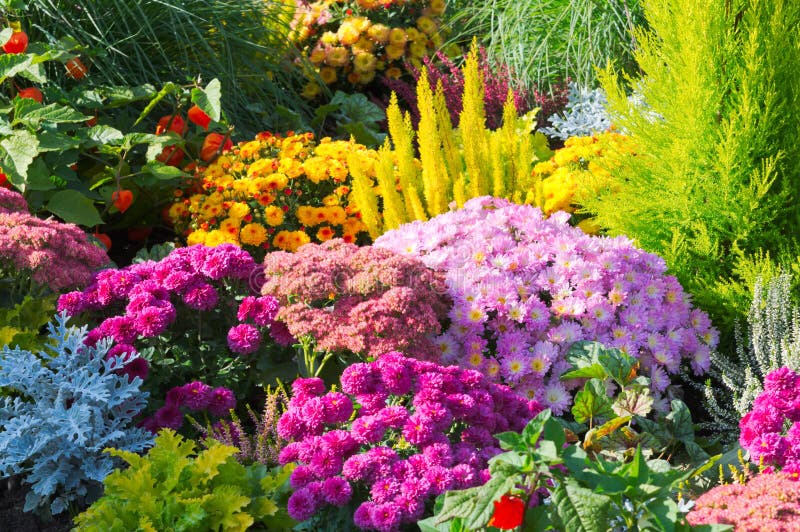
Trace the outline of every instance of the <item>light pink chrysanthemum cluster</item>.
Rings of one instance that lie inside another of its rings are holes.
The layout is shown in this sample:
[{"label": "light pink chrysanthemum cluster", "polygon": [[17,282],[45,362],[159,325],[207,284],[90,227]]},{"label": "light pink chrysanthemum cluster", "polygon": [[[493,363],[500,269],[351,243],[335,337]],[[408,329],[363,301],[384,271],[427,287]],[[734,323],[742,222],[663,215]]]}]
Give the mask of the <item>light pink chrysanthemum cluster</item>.
[{"label": "light pink chrysanthemum cluster", "polygon": [[719,339],[706,314],[692,307],[676,278],[666,275],[664,260],[634,247],[629,239],[590,236],[567,224],[568,213],[556,213],[546,220],[539,209],[485,196],[468,201],[463,209],[445,213],[426,222],[416,221],[380,236],[374,245],[416,257],[430,267],[446,274],[448,290],[454,302],[447,331],[437,339],[441,362],[473,368],[515,387],[519,392],[542,402],[557,414],[563,413],[573,401],[559,377],[569,366],[564,357],[571,344],[580,340],[593,340],[618,348],[639,359],[649,378],[659,406],[669,408],[661,396],[670,383],[669,375],[679,372],[682,361],[688,361],[696,374],[703,374],[710,366],[710,352]]},{"label": "light pink chrysanthemum cluster", "polygon": [[294,253],[274,252],[267,255],[264,261],[265,280],[261,294],[277,297],[281,305],[276,319],[286,324],[290,333],[298,338],[308,335],[314,338],[317,349],[331,351],[347,350],[365,356],[377,356],[393,350],[402,350],[410,356],[427,356],[432,346],[429,336],[440,333],[440,319],[446,316],[449,300],[445,293],[442,276],[431,271],[418,260],[386,249],[356,246],[335,238],[321,245],[307,244]]}]

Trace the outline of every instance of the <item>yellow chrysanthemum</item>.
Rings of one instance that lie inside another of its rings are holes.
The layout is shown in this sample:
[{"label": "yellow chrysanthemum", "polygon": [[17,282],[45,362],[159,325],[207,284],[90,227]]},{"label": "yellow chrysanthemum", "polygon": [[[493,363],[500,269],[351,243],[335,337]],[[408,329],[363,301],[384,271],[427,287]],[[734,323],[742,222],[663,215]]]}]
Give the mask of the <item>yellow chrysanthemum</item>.
[{"label": "yellow chrysanthemum", "polygon": [[223,232],[217,229],[215,229],[207,233],[204,243],[205,245],[210,247],[214,247],[227,242],[230,242],[229,236]]},{"label": "yellow chrysanthemum", "polygon": [[315,236],[320,242],[324,242],[334,237],[335,233],[332,228],[326,226],[322,226],[317,232]]},{"label": "yellow chrysanthemum", "polygon": [[260,152],[261,148],[261,143],[258,141],[250,141],[240,146],[239,156],[243,159],[252,159],[256,157]]},{"label": "yellow chrysanthemum", "polygon": [[251,213],[251,209],[246,203],[240,202],[236,202],[231,204],[228,210],[228,216],[240,220],[246,216]]},{"label": "yellow chrysanthemum", "polygon": [[251,223],[241,227],[239,234],[239,239],[242,244],[248,245],[259,246],[267,240],[267,230],[262,225],[255,223]]},{"label": "yellow chrysanthemum", "polygon": [[284,213],[282,209],[274,205],[270,205],[265,208],[264,213],[264,217],[267,224],[274,227],[278,226],[282,224],[284,220]]},{"label": "yellow chrysanthemum", "polygon": [[203,230],[195,230],[187,236],[187,245],[191,246],[198,244],[204,244],[206,240],[207,232]]},{"label": "yellow chrysanthemum", "polygon": [[344,210],[341,206],[331,206],[329,207],[323,207],[324,211],[325,220],[332,225],[340,225],[344,222],[346,218],[346,214]]}]

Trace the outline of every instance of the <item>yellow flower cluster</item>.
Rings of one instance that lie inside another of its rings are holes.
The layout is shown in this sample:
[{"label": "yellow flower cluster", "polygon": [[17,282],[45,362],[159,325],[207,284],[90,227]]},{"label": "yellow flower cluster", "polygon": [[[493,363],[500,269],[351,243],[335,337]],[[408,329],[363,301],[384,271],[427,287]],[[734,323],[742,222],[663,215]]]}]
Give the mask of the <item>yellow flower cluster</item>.
[{"label": "yellow flower cluster", "polygon": [[[560,210],[573,213],[581,193],[588,193],[613,185],[612,172],[619,166],[621,157],[635,153],[635,147],[631,137],[612,131],[585,137],[572,137],[566,140],[564,147],[556,151],[549,160],[536,164],[533,169],[533,176],[540,186],[544,202],[543,209],[547,214]],[[589,220],[585,220],[580,226],[587,232],[593,232],[597,230]]]},{"label": "yellow flower cluster", "polygon": [[[297,9],[290,38],[301,49],[325,85],[348,84],[358,86],[370,83],[378,72],[384,72],[387,77],[401,77],[406,61],[420,69],[422,57],[431,55],[443,45],[441,16],[446,8],[445,0],[319,0]],[[316,81],[309,81],[302,94],[310,100],[322,91]]]},{"label": "yellow flower cluster", "polygon": [[252,141],[241,143],[230,153],[220,157],[200,174],[199,192],[173,204],[168,213],[177,231],[184,234],[189,245],[200,243],[213,246],[228,242],[240,245],[258,257],[274,248],[291,251],[309,242],[322,242],[338,236],[351,243],[366,238],[366,228],[360,219],[361,215],[350,200],[348,157],[358,157],[360,168],[373,172],[377,153],[351,141],[333,141],[326,137],[315,143],[312,134],[290,134],[285,137],[262,132]]}]

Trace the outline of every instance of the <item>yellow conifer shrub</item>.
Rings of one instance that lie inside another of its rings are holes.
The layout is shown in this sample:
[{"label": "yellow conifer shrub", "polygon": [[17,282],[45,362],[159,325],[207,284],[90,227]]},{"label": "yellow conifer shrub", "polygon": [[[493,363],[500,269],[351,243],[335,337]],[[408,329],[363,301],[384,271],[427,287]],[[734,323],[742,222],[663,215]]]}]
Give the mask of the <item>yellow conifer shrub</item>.
[{"label": "yellow conifer shrub", "polygon": [[497,131],[486,128],[483,81],[478,64],[477,53],[474,46],[463,68],[464,78],[463,107],[458,128],[454,128],[447,110],[441,83],[433,92],[424,69],[416,86],[420,120],[417,131],[413,129],[409,115],[402,113],[393,93],[387,112],[389,137],[379,152],[373,178],[353,170],[355,163],[350,164],[353,175],[354,199],[362,212],[362,220],[373,238],[392,228],[414,220],[425,220],[447,211],[452,206],[461,207],[470,198],[486,195],[501,196],[515,201],[542,205],[543,199],[532,170],[536,162],[551,157],[546,140],[541,133],[533,134],[535,111],[519,118],[510,93],[504,109],[503,124]]}]

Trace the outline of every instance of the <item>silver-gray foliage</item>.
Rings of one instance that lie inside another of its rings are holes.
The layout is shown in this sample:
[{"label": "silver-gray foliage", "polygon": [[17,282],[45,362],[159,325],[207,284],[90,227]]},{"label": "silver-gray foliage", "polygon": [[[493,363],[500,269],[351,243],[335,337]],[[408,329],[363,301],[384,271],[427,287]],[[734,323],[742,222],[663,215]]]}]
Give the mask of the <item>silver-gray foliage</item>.
[{"label": "silver-gray foliage", "polygon": [[610,118],[606,111],[607,100],[604,92],[600,88],[592,90],[580,87],[574,83],[569,83],[568,102],[562,114],[555,114],[549,117],[551,127],[541,128],[542,133],[549,137],[564,140],[576,136],[587,136],[605,131],[611,127],[612,123]]},{"label": "silver-gray foliage", "polygon": [[725,386],[721,389],[712,387],[711,382],[707,380],[704,391],[707,406],[713,420],[708,426],[730,440],[738,435],[739,419],[752,409],[753,402],[763,389],[764,378],[769,372],[784,366],[796,371],[800,370],[800,308],[792,304],[790,297],[791,285],[791,274],[783,273],[765,284],[759,281],[755,286],[753,298],[747,320],[747,335],[742,334],[741,327],[737,325],[735,332],[736,351],[734,357],[726,357],[716,353],[712,354],[712,367],[710,373],[713,380]]},{"label": "silver-gray foliage", "polygon": [[0,350],[0,387],[8,396],[0,398],[0,477],[21,474],[31,489],[26,498],[24,510],[55,514],[63,512],[73,502],[88,503],[101,494],[102,482],[117,463],[102,450],[109,447],[138,452],[152,445],[152,434],[132,425],[132,420],[146,405],[147,393],[140,390],[142,380],[138,377],[131,379],[118,371],[127,363],[120,357],[105,358],[111,343],[103,339],[95,347],[85,346],[86,328],[66,327],[66,316],[62,314],[49,327],[53,356],[46,352],[35,353],[7,346]]}]

